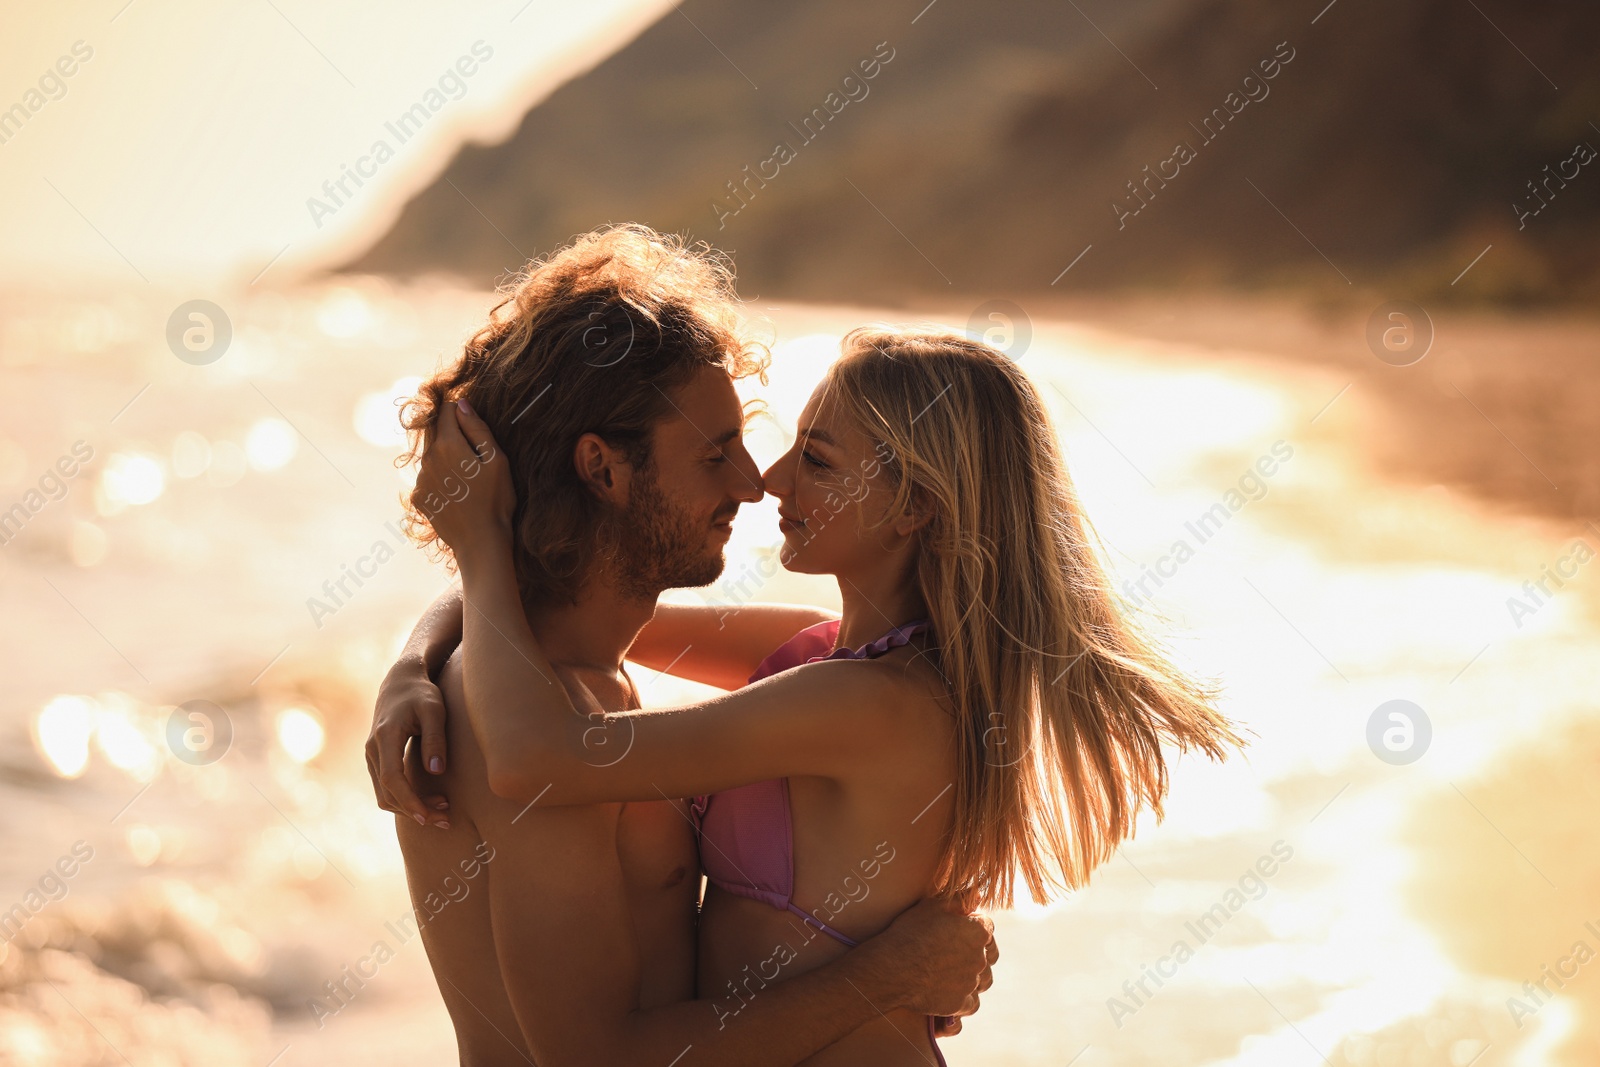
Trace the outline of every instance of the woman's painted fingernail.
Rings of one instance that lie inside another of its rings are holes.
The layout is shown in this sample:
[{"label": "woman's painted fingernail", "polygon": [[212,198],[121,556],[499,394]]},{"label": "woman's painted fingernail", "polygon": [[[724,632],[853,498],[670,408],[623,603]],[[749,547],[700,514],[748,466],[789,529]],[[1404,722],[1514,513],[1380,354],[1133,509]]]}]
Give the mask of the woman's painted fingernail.
[{"label": "woman's painted fingernail", "polygon": [[442,761],[439,757],[435,756],[429,761],[429,768],[431,772],[437,774],[442,772],[443,768]]},{"label": "woman's painted fingernail", "polygon": [[465,398],[462,398],[457,401],[458,409],[468,415],[475,416],[474,410]]},{"label": "woman's painted fingernail", "polygon": [[426,819],[421,813],[413,813],[414,817],[419,824],[420,825],[426,825]]}]

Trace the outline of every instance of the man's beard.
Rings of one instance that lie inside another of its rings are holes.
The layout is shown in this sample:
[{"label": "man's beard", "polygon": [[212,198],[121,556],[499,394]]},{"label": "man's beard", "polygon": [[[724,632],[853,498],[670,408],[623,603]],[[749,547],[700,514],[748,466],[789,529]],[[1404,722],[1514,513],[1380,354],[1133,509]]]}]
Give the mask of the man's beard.
[{"label": "man's beard", "polygon": [[685,510],[675,507],[660,490],[653,461],[635,470],[631,484],[629,505],[612,515],[608,539],[621,592],[635,599],[653,598],[666,589],[709,585],[721,574],[725,564],[720,548],[711,542],[709,523],[700,523]]}]

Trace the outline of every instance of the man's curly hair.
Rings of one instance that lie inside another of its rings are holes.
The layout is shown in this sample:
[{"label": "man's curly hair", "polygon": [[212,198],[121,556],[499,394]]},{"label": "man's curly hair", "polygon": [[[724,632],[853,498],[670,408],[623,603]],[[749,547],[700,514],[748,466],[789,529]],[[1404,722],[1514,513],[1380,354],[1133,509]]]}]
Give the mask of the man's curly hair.
[{"label": "man's curly hair", "polygon": [[[516,569],[526,604],[573,603],[598,548],[605,507],[577,478],[572,455],[579,436],[592,432],[623,452],[637,469],[650,466],[653,425],[673,411],[670,394],[703,367],[719,367],[736,379],[756,374],[764,384],[769,354],[740,336],[731,265],[703,243],[692,246],[639,224],[624,224],[596,230],[528,266],[501,290],[502,299],[456,361],[426,381],[401,411],[410,446],[401,463],[417,460],[432,440],[434,422],[443,405],[465,398],[490,428],[509,461],[518,499],[513,519]],[[407,502],[406,532],[423,545],[447,556],[426,514]]]}]

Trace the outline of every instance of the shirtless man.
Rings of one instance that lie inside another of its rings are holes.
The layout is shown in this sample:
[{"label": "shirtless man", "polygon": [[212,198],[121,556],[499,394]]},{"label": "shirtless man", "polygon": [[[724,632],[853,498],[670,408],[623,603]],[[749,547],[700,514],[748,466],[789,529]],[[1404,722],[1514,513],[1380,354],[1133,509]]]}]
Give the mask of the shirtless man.
[{"label": "shirtless man", "polygon": [[[457,656],[437,672],[448,714],[442,737],[436,730],[439,694],[416,667],[438,667],[451,642],[427,636],[449,630],[426,617],[382,691],[367,754],[381,806],[397,813],[397,828],[426,949],[456,1029],[463,1064],[537,1063],[542,1067],[599,1064],[794,1064],[896,1007],[932,1015],[970,1014],[990,980],[992,924],[929,901],[912,908],[877,936],[824,967],[753,989],[735,1018],[695,995],[694,919],[700,871],[692,826],[682,800],[544,808],[497,797],[471,725]],[[760,475],[741,442],[743,415],[731,379],[757,369],[734,331],[728,281],[716,263],[634,226],[593,233],[534,267],[455,364],[425,384],[412,424],[424,444],[440,405],[465,398],[497,428],[517,483],[517,573],[530,623],[562,683],[581,707],[612,710],[641,706],[622,659],[637,638],[647,637],[657,595],[666,588],[707,584],[723,569],[722,548],[738,505],[762,498]],[[742,637],[768,651],[809,621],[781,609],[746,610]],[[441,485],[419,485],[414,502],[423,520],[474,488],[469,468]],[[416,787],[426,779],[449,799],[418,800]],[[395,739],[420,734],[402,768]],[[597,765],[626,755],[596,750]]]}]

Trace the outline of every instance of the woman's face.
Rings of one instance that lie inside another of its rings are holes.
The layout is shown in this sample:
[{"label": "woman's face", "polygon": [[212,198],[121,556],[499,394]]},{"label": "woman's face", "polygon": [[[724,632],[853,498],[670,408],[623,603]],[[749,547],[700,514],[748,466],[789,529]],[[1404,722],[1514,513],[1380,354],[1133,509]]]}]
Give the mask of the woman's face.
[{"label": "woman's face", "polygon": [[820,386],[801,414],[794,445],[764,473],[765,489],[779,501],[780,529],[785,540],[779,556],[785,568],[799,573],[852,574],[881,565],[886,555],[904,543],[905,537],[892,523],[873,530],[893,502],[895,487],[885,467],[892,455],[887,447],[873,440],[826,399]]}]

